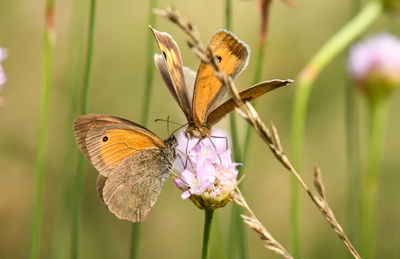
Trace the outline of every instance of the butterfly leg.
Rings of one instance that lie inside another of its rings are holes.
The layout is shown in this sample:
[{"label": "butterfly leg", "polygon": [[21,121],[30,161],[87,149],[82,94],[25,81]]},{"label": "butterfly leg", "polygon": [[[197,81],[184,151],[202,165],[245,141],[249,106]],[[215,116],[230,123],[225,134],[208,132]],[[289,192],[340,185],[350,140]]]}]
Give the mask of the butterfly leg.
[{"label": "butterfly leg", "polygon": [[185,164],[182,160],[181,156],[179,156],[181,160],[182,164],[184,167],[185,170],[187,167],[187,163],[189,162],[191,167],[197,175],[197,172],[195,167],[194,167],[189,155],[183,151],[177,148],[174,148],[178,151],[182,153],[186,160],[185,159]]},{"label": "butterfly leg", "polygon": [[174,179],[178,179],[182,181],[185,185],[189,186],[189,184],[183,179],[178,175],[170,168],[168,168],[168,169],[173,177]]},{"label": "butterfly leg", "polygon": [[222,160],[220,156],[216,146],[213,142],[210,136],[206,135],[208,136],[206,136],[207,138],[213,146],[215,150],[217,153],[220,163],[221,164],[222,164]]},{"label": "butterfly leg", "polygon": [[228,149],[228,145],[229,147],[228,142],[228,138],[225,136],[211,136],[209,137],[214,138],[221,139],[219,138],[225,139],[225,149]]}]

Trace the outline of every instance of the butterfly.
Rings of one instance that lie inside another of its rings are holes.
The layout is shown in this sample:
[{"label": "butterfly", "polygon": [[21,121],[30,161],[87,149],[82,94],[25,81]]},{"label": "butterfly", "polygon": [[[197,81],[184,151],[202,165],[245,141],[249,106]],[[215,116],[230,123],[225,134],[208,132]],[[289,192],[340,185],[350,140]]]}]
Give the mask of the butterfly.
[{"label": "butterfly", "polygon": [[[160,73],[165,83],[187,118],[188,126],[185,131],[186,136],[190,138],[202,138],[210,136],[211,128],[214,125],[227,114],[231,112],[235,109],[235,104],[232,98],[220,105],[218,105],[227,91],[221,82],[215,75],[213,67],[202,61],[196,73],[188,68],[183,66],[181,55],[178,46],[171,36],[167,33],[158,31],[150,27],[154,35],[162,54],[155,54],[154,58],[156,66]],[[219,67],[229,76],[235,79],[248,64],[250,50],[247,44],[241,41],[232,33],[222,28],[213,35],[208,45],[214,52],[219,63]],[[286,85],[292,82],[292,80],[280,80],[263,81],[241,92],[240,96],[243,101],[250,101],[272,90]]]},{"label": "butterfly", "polygon": [[157,200],[163,186],[170,174],[173,162],[176,156],[175,149],[177,142],[173,135],[164,141],[147,129],[128,120],[113,116],[91,114],[78,117],[74,122],[74,132],[79,147],[83,154],[100,173],[97,180],[97,191],[109,210],[119,218],[135,222],[143,221]]}]

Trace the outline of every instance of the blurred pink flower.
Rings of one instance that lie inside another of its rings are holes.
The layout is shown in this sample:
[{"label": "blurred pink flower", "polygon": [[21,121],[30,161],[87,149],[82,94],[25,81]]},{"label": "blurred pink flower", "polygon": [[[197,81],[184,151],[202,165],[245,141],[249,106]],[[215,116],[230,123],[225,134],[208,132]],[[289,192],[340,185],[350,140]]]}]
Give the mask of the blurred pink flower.
[{"label": "blurred pink flower", "polygon": [[8,55],[8,54],[7,50],[0,47],[0,90],[1,90],[3,85],[4,85],[7,80],[7,78],[4,70],[2,66],[1,67],[1,63]]},{"label": "blurred pink flower", "polygon": [[[0,47],[0,91],[2,90],[3,86],[6,82],[7,81],[7,77],[3,68],[1,64],[1,63],[8,55],[8,54],[7,50]],[[4,100],[1,96],[0,98],[0,105],[1,107],[4,103]]]},{"label": "blurred pink flower", "polygon": [[[230,195],[236,186],[237,182],[236,178],[238,173],[236,169],[237,163],[232,162],[231,157],[231,150],[229,149],[230,143],[226,141],[230,138],[225,131],[215,130],[212,135],[226,137],[224,138],[206,138],[199,142],[198,139],[187,139],[182,132],[178,137],[178,148],[189,155],[188,161],[182,156],[175,161],[175,167],[183,172],[174,180],[177,187],[184,191],[181,197],[184,199],[190,198],[198,207],[202,208],[213,209],[223,207],[230,199]],[[188,147],[187,152],[186,150],[186,144]]]},{"label": "blurred pink flower", "polygon": [[366,93],[368,96],[372,96],[390,93],[393,88],[400,83],[400,40],[394,36],[387,34],[380,34],[371,37],[362,42],[356,44],[351,48],[348,63],[348,70],[351,76]]}]

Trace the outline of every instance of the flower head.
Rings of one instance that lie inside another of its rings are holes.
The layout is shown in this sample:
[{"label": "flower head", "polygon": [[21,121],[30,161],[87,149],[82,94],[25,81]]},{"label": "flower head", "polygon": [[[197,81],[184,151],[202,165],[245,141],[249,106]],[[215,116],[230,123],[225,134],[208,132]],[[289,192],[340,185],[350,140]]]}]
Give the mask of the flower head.
[{"label": "flower head", "polygon": [[351,49],[348,64],[348,70],[351,75],[365,93],[370,100],[373,101],[390,93],[394,88],[400,84],[400,40],[397,38],[389,34],[380,34],[369,38],[362,42],[355,44]]},{"label": "flower head", "polygon": [[[236,169],[237,163],[232,162],[231,157],[231,151],[229,148],[228,135],[222,131],[214,131],[212,135],[220,136],[224,138],[214,138],[210,139],[206,138],[200,141],[197,139],[187,139],[182,132],[178,137],[178,148],[186,153],[188,158],[182,157],[178,157],[175,163],[176,168],[181,170],[180,176],[174,180],[177,187],[184,191],[181,197],[184,199],[190,198],[198,207],[208,209],[215,209],[224,206],[231,199],[230,195],[236,186],[237,182],[236,178],[238,173]],[[188,147],[186,152],[186,146]]]}]

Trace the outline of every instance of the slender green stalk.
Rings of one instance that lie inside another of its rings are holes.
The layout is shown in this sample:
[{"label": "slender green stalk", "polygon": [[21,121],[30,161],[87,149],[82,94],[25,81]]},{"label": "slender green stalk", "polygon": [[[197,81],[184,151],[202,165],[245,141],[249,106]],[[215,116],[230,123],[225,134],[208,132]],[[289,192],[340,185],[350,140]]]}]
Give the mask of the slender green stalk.
[{"label": "slender green stalk", "polygon": [[[356,88],[352,86],[348,80],[347,80],[345,92],[345,115],[346,135],[347,167],[348,180],[347,191],[347,200],[348,222],[347,227],[349,230],[349,237],[352,241],[355,247],[358,247],[359,231],[360,226],[361,182],[361,172],[359,166],[360,161],[359,142],[359,132],[357,110],[357,105],[355,93]],[[352,0],[351,5],[350,18],[352,18],[359,12],[361,4],[360,0]],[[353,256],[348,255],[349,258]]]},{"label": "slender green stalk", "polygon": [[[357,37],[371,25],[382,12],[383,9],[381,1],[374,0],[369,2],[359,13],[356,17],[355,17],[330,39],[316,54],[301,73],[298,80],[299,84],[295,98],[293,110],[292,125],[292,140],[293,164],[300,174],[301,172],[301,167],[304,136],[306,109],[308,101],[315,79],[324,67],[338,54],[342,51]],[[299,245],[298,228],[299,207],[298,186],[296,180],[292,176],[291,185],[290,220],[291,230],[291,241],[292,253],[295,258],[299,258],[299,253],[298,249]]]},{"label": "slender green stalk", "polygon": [[[253,80],[253,84],[258,83],[261,79],[265,49],[268,27],[268,22],[270,6],[271,1],[267,1],[263,7],[263,11],[260,28],[258,49],[257,50],[258,54],[256,56],[256,66],[254,75]],[[241,208],[234,206],[232,213],[232,225],[236,226],[236,233],[232,233],[230,237],[230,244],[229,251],[232,253],[235,242],[235,236],[241,236],[240,240],[236,240],[236,242],[239,242],[240,251],[241,258],[247,258],[247,244],[245,236],[247,234],[244,230],[243,224],[240,217]],[[248,125],[247,123],[245,131],[245,139],[243,143],[243,150],[241,154],[237,153],[234,153],[235,159],[237,161],[241,161],[243,165],[239,168],[238,177],[240,178],[242,175],[246,165],[248,151],[249,149],[252,130],[249,123]],[[231,129],[235,124],[234,120],[231,120]],[[253,100],[253,106],[256,106],[256,102]]]},{"label": "slender green stalk", "polygon": [[212,248],[211,247],[212,251],[211,257],[214,258],[227,258],[224,249],[222,249],[224,246],[222,233],[221,228],[221,223],[219,214],[214,214],[213,222],[212,235],[214,240]]},{"label": "slender green stalk", "polygon": [[[263,64],[265,52],[265,47],[268,34],[269,17],[272,0],[262,1],[261,7],[261,20],[259,34],[259,40],[256,58],[256,65],[252,85],[256,84],[256,83],[260,82],[263,68]],[[248,150],[250,145],[250,139],[253,131],[249,123],[248,125],[247,123],[245,133],[245,138],[243,146],[242,161],[243,165],[245,166],[247,159]],[[253,107],[256,107],[256,101],[253,101]]]},{"label": "slender green stalk", "polygon": [[[252,84],[256,84],[256,83],[260,82],[262,73],[264,56],[265,56],[265,42],[259,44],[259,47],[257,51],[258,53],[256,56],[256,66]],[[243,151],[242,156],[243,160],[243,167],[246,165],[247,157],[250,144],[250,141],[253,130],[250,124],[246,124],[245,139],[243,145]],[[252,102],[253,107],[256,107],[256,101]]]},{"label": "slender green stalk", "polygon": [[84,85],[82,99],[82,109],[81,107],[82,114],[86,114],[88,109],[89,101],[90,79],[91,81],[92,59],[93,52],[94,38],[95,22],[96,12],[96,8],[97,0],[91,0],[90,10],[89,25],[89,30],[87,46],[87,52],[86,65],[84,77]]},{"label": "slender green stalk", "polygon": [[[241,212],[241,208],[234,204],[231,215],[231,231],[229,239],[228,252],[228,258],[233,258],[235,252],[237,248],[241,259],[247,258],[247,242],[246,233],[244,229],[243,223],[240,217]],[[236,115],[235,113],[230,113],[230,125],[232,140],[234,161],[241,162],[242,160],[241,150],[239,142]],[[225,0],[225,26],[227,30],[232,30],[232,0]],[[243,170],[239,167],[238,178],[243,174]]]},{"label": "slender green stalk", "polygon": [[366,174],[364,175],[363,188],[363,194],[361,224],[361,255],[367,259],[374,258],[375,250],[375,238],[376,234],[375,232],[376,222],[375,218],[377,193],[379,184],[381,163],[384,143],[384,136],[388,110],[388,103],[386,97],[377,102],[369,105],[370,119],[369,143],[368,148],[367,163]]},{"label": "slender green stalk", "polygon": [[[75,206],[73,228],[72,246],[71,257],[75,259],[79,257],[80,231],[81,227],[83,186],[83,172],[84,158],[82,154],[80,154],[78,160],[75,189]],[[82,91],[81,110],[81,114],[86,114],[88,109],[89,101],[89,95],[91,74],[93,49],[94,41],[95,20],[96,10],[96,0],[91,0],[90,10],[89,25],[89,30],[87,46],[85,73],[84,76],[84,82]]]},{"label": "slender green stalk", "polygon": [[202,255],[202,259],[208,259],[209,257],[209,243],[211,224],[213,216],[214,210],[211,210],[205,209],[205,220],[204,225],[203,240]]},{"label": "slender green stalk", "polygon": [[55,11],[54,9],[55,1],[50,0],[46,2],[45,23],[45,28],[43,45],[42,68],[41,100],[41,111],[40,115],[39,126],[35,172],[35,184],[34,205],[33,210],[31,239],[30,258],[35,259],[39,257],[40,236],[41,222],[41,215],[43,191],[43,183],[45,167],[46,150],[49,114],[50,97],[53,54],[56,34],[55,19]]},{"label": "slender green stalk", "polygon": [[[153,65],[154,45],[154,41],[152,33],[151,34],[150,29],[147,33],[147,40],[146,61],[145,82],[142,111],[141,118],[141,124],[146,127],[147,125],[149,114],[153,81],[153,71],[154,63]],[[138,249],[139,245],[140,227],[140,223],[133,223],[131,233],[130,254],[130,258],[133,259],[137,257]],[[148,14],[148,24],[152,26],[156,26],[156,17],[153,11],[153,9],[157,7],[157,0],[151,0],[149,5]]]},{"label": "slender green stalk", "polygon": [[225,0],[225,27],[226,29],[231,31],[232,29],[232,0]]},{"label": "slender green stalk", "polygon": [[[151,91],[152,90],[154,65],[153,57],[154,53],[154,41],[152,33],[151,34],[150,29],[147,33],[147,41],[146,60],[145,83],[145,89],[143,99],[144,100],[142,108],[141,122],[144,126],[147,124],[150,107]],[[156,26],[156,16],[152,10],[157,7],[158,0],[151,0],[149,5],[148,16],[148,24],[152,26]]]},{"label": "slender green stalk", "polygon": [[59,192],[61,196],[56,208],[56,220],[53,228],[54,233],[51,258],[57,259],[66,258],[70,251],[71,245],[71,240],[66,240],[65,237],[71,234],[71,209],[72,201],[71,197],[74,176],[70,172],[76,169],[76,163],[74,158],[78,158],[77,154],[78,150],[74,138],[73,131],[71,130],[72,122],[78,113],[78,99],[81,81],[83,73],[82,70],[84,58],[83,56],[84,50],[84,43],[83,36],[86,34],[82,25],[86,16],[85,8],[83,8],[81,0],[74,0],[72,9],[70,14],[71,19],[69,35],[68,66],[68,70],[64,73],[68,76],[67,85],[68,85],[67,98],[69,105],[67,118],[64,123],[65,124],[62,145],[64,151],[59,179]]}]

